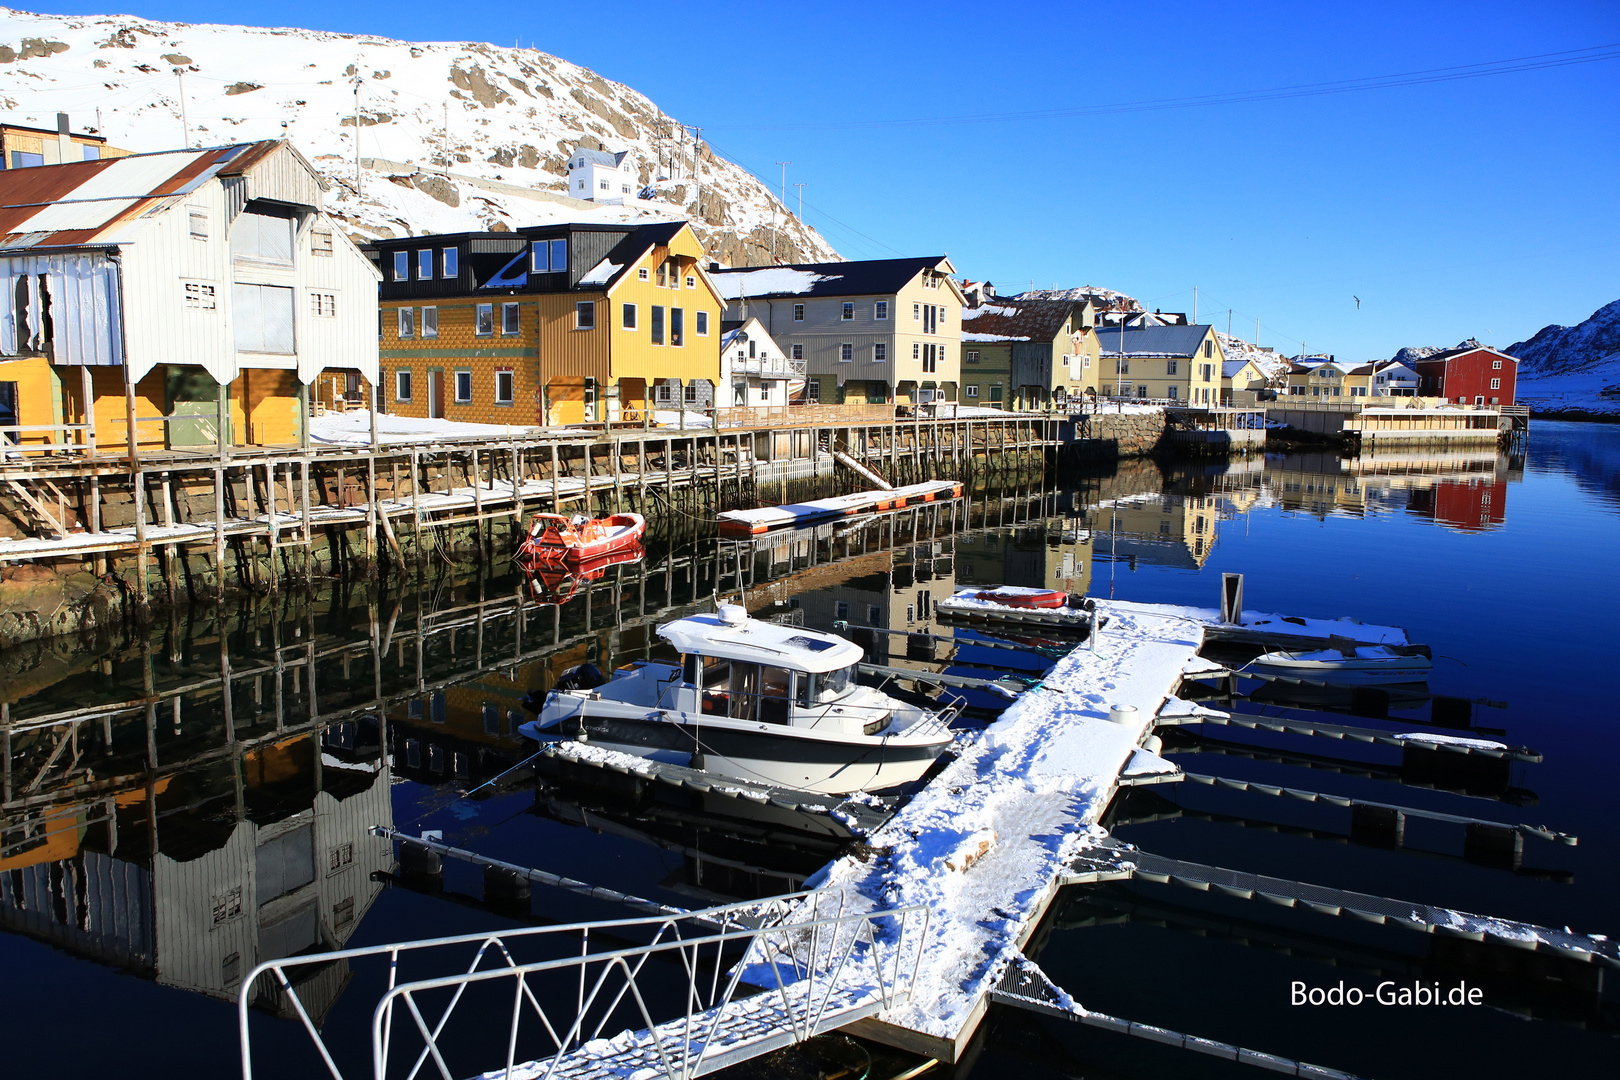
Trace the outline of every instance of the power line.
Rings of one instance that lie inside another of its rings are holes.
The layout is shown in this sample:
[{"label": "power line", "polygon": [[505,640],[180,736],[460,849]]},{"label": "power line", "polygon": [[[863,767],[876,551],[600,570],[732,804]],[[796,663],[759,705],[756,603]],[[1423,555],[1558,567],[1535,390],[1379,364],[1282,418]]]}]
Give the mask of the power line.
[{"label": "power line", "polygon": [[989,114],[969,114],[889,120],[812,122],[769,124],[719,124],[713,126],[731,130],[841,129],[997,123],[1100,116],[1228,105],[1332,95],[1456,81],[1620,59],[1620,42],[1603,45],[1515,58],[1368,77],[1223,93],[1042,110]]}]

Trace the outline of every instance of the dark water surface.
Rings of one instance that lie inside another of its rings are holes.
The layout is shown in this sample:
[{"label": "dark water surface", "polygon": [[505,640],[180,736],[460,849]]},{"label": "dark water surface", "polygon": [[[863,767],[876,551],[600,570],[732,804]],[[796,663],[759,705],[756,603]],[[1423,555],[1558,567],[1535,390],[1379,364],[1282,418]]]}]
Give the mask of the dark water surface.
[{"label": "dark water surface", "polygon": [[[101,656],[66,647],[7,657],[7,812],[0,824],[0,1075],[233,1076],[237,1070],[235,991],[253,964],[275,956],[551,921],[621,917],[624,909],[536,887],[530,918],[488,909],[477,869],[450,862],[437,895],[397,878],[391,846],[368,828],[439,829],[449,843],[683,908],[789,891],[839,850],[837,837],[669,801],[639,801],[524,776],[490,796],[461,796],[524,759],[518,697],[576,664],[661,655],[651,628],[747,581],[749,608],[827,629],[834,620],[945,633],[930,606],[965,584],[1037,584],[1135,600],[1215,605],[1221,572],[1244,572],[1249,609],[1397,624],[1434,649],[1433,692],[1506,704],[1472,708],[1472,725],[1546,756],[1455,791],[1415,784],[1394,750],[1215,728],[1166,736],[1167,752],[1193,771],[1577,833],[1578,848],[1529,837],[1516,869],[1465,860],[1462,826],[1409,819],[1403,851],[1349,842],[1346,809],[1187,784],[1136,790],[1112,808],[1116,834],[1158,854],[1588,932],[1620,933],[1614,660],[1620,637],[1620,426],[1536,423],[1527,459],[1408,455],[1344,462],[1329,454],[1171,467],[1131,462],[1104,476],[1058,475],[1056,490],[979,493],[969,505],[736,549],[709,541],[650,550],[644,566],[619,568],[558,609],[514,600],[523,584],[510,575],[402,598],[334,594],[313,608],[201,612]],[[1427,935],[1151,884],[1071,890],[1030,949],[1075,999],[1104,1012],[1373,1077],[1613,1075],[1617,995],[1490,971],[1491,958],[1446,953]],[[1259,1076],[1202,1056],[997,1009],[958,1074],[988,1076]],[[346,1069],[362,1073],[381,970],[328,968],[303,990]],[[1481,985],[1485,1005],[1460,1009],[1290,1007],[1290,985],[1333,986],[1371,988],[1384,979]],[[255,1016],[261,1075],[318,1075],[293,1021]],[[1248,703],[1237,707],[1396,731],[1429,724],[1427,701],[1383,720]],[[89,708],[81,724],[42,724],[44,716]],[[222,652],[229,661],[229,699],[220,691]]]}]

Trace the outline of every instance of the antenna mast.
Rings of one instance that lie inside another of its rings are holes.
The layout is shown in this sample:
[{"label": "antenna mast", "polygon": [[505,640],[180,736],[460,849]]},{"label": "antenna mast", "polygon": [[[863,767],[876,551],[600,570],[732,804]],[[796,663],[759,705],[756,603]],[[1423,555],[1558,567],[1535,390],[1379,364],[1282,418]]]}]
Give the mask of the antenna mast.
[{"label": "antenna mast", "polygon": [[189,124],[187,119],[185,93],[183,80],[184,68],[180,66],[174,66],[173,71],[177,79],[180,113],[183,130],[183,147],[190,148],[189,131]]},{"label": "antenna mast", "polygon": [[354,93],[355,159],[355,182],[357,198],[363,196],[363,183],[361,174],[360,153],[361,116],[360,111],[360,92],[362,84],[362,79],[357,73],[352,80]]}]

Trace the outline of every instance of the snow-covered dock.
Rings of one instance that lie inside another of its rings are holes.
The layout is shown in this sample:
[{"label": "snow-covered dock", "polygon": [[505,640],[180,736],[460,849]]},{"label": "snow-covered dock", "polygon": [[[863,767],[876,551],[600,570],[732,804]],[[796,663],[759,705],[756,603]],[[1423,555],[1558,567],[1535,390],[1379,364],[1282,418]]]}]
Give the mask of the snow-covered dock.
[{"label": "snow-covered dock", "polygon": [[911,1002],[851,1026],[853,1033],[953,1062],[987,1011],[990,992],[1055,898],[1074,859],[1106,836],[1097,824],[1128,767],[1151,773],[1141,748],[1160,709],[1171,702],[1184,674],[1209,667],[1198,655],[1204,627],[1177,610],[1097,602],[1108,624],[1095,646],[1072,651],[1047,674],[1041,687],[1025,695],[974,740],[926,788],[869,838],[877,857],[839,859],[811,879],[810,885],[843,892],[857,909],[924,904],[932,913]]},{"label": "snow-covered dock", "polygon": [[866,491],[823,499],[758,508],[726,511],[717,515],[720,535],[732,537],[754,536],[779,528],[810,524],[830,519],[884,511],[961,495],[962,485],[954,481],[930,481],[901,487]]}]

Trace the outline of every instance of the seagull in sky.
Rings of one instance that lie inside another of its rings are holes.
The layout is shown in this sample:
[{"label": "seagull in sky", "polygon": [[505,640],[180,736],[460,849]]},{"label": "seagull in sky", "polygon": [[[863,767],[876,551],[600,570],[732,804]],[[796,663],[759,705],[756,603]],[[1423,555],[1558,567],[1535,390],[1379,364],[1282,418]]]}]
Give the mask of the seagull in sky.
[{"label": "seagull in sky", "polygon": [[1359,310],[1361,302],[1358,296],[1353,295],[1353,299],[1355,302],[1357,309]]}]

